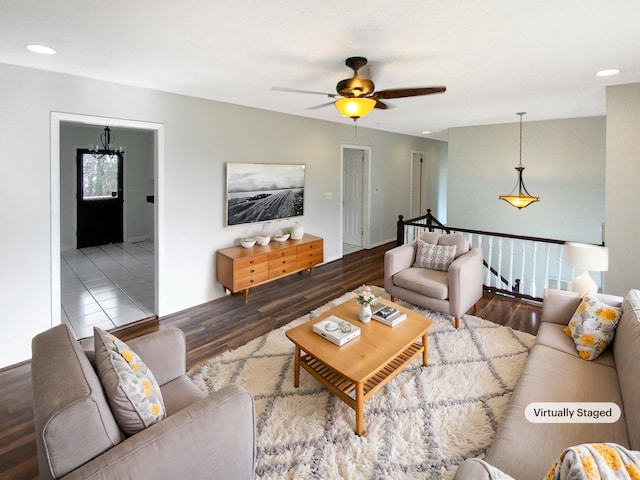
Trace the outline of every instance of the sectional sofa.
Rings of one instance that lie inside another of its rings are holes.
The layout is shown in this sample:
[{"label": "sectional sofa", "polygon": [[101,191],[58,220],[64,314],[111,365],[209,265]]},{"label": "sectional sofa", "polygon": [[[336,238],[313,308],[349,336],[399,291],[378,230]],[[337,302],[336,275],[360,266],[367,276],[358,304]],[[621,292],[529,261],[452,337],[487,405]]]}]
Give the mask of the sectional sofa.
[{"label": "sectional sofa", "polygon": [[[574,339],[564,331],[582,301],[575,293],[557,290],[545,290],[542,323],[520,379],[513,393],[511,402],[497,432],[496,438],[485,460],[469,459],[462,463],[455,476],[455,480],[478,480],[499,478],[492,466],[518,480],[543,480],[562,451],[569,447],[582,444],[610,442],[634,451],[640,450],[640,290],[632,290],[623,298],[599,294],[598,299],[615,307],[621,307],[622,313],[612,342],[600,356],[591,361],[580,358]],[[533,402],[607,402],[620,407],[620,418],[612,423],[597,423],[586,417],[587,423],[540,423],[527,420],[525,409]]]}]

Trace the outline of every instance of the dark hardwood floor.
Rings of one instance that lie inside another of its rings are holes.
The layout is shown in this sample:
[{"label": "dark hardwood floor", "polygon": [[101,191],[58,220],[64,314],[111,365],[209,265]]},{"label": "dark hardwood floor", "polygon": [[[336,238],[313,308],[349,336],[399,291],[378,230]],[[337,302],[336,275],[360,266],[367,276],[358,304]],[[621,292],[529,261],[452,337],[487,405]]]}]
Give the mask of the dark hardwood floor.
[{"label": "dark hardwood floor", "polygon": [[[191,368],[227,350],[235,348],[258,336],[283,325],[336,297],[365,284],[382,286],[384,252],[394,244],[388,244],[374,249],[351,253],[343,258],[318,267],[312,275],[307,272],[296,274],[254,289],[250,292],[248,304],[244,300],[244,294],[231,295],[157,320],[144,321],[127,328],[120,329],[114,333],[125,340],[162,327],[173,326],[180,328],[185,332],[187,340],[187,366]],[[30,378],[30,362],[0,370],[0,479],[29,479],[38,477]],[[540,324],[541,304],[518,301],[502,296],[486,293],[471,314],[535,335]]]}]

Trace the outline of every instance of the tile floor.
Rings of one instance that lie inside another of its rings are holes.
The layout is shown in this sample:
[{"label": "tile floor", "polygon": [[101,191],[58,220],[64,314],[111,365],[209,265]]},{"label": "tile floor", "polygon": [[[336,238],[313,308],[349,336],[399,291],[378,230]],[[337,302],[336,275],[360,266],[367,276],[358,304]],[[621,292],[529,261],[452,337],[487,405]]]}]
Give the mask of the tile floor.
[{"label": "tile floor", "polygon": [[106,330],[125,325],[154,315],[154,244],[149,242],[113,244],[61,252],[62,321],[70,324],[78,340],[93,335],[93,326],[97,326]]}]

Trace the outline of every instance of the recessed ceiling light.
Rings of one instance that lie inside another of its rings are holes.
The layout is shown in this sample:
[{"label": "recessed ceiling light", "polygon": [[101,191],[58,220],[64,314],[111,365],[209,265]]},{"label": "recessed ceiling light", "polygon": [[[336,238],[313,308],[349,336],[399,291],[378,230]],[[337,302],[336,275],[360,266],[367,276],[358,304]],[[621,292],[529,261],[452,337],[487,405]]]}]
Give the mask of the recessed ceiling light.
[{"label": "recessed ceiling light", "polygon": [[44,45],[36,44],[28,44],[30,45],[26,45],[26,48],[32,52],[42,54],[48,55],[52,55],[56,53],[56,50],[50,47]]},{"label": "recessed ceiling light", "polygon": [[425,135],[433,133],[430,131],[426,130],[421,132],[421,133]]},{"label": "recessed ceiling light", "polygon": [[607,69],[599,71],[595,74],[598,76],[611,76],[620,73],[620,70],[618,69]]}]

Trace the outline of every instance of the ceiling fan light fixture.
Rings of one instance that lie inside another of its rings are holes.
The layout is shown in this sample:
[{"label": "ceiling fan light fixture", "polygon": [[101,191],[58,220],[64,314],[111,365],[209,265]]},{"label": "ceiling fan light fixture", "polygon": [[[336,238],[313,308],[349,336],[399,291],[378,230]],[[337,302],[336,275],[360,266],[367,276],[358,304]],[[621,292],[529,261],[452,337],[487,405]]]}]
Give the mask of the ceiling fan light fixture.
[{"label": "ceiling fan light fixture", "polygon": [[376,100],[365,97],[356,97],[352,98],[342,98],[335,101],[334,104],[337,110],[344,116],[356,120],[369,114],[374,108],[376,104]]}]

